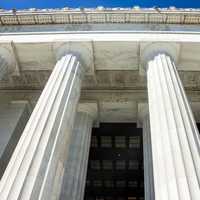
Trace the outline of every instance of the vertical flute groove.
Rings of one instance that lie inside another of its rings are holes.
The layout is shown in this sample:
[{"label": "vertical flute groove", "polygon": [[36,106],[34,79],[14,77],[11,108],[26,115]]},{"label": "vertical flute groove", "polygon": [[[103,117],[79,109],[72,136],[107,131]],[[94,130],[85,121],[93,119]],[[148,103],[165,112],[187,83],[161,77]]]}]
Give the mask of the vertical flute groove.
[{"label": "vertical flute groove", "polygon": [[[155,200],[165,199],[168,200],[198,200],[200,196],[199,174],[200,172],[200,156],[199,152],[200,148],[200,142],[197,128],[190,107],[177,71],[173,62],[170,57],[164,54],[159,54],[152,59],[148,64],[147,75],[149,107],[152,149],[152,164],[154,177],[153,180],[155,196]],[[161,149],[153,147],[158,145]],[[156,150],[160,150],[159,154]],[[160,166],[164,166],[162,170]]]}]

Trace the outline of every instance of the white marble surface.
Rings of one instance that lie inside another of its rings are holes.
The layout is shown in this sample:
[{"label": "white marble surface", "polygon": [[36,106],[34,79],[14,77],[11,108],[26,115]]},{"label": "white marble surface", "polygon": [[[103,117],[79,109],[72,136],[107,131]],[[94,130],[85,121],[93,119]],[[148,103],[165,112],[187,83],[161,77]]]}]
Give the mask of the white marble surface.
[{"label": "white marble surface", "polygon": [[149,113],[147,112],[146,111],[146,116],[143,116],[143,122],[142,126],[143,130],[143,153],[144,177],[144,182],[145,200],[155,200],[154,185],[154,180],[152,156],[152,147],[151,134],[149,117]]},{"label": "white marble surface", "polygon": [[2,176],[4,171],[15,148],[23,130],[29,118],[30,114],[30,112],[28,108],[28,102],[26,101],[16,101],[14,102],[0,102],[0,177]]},{"label": "white marble surface", "polygon": [[68,199],[73,200],[83,200],[84,196],[84,191],[86,180],[87,165],[88,161],[89,152],[91,135],[93,119],[93,116],[89,114],[86,112],[77,112],[72,135],[72,139],[70,145],[69,151],[69,155],[66,161],[65,166],[65,172],[63,177],[63,181],[62,188],[59,200],[64,200]]},{"label": "white marble surface", "polygon": [[177,69],[184,71],[200,71],[199,58],[198,54],[200,47],[200,37],[198,33],[189,33],[173,32],[169,33],[165,32],[147,32],[143,31],[139,32],[133,32],[129,31],[125,32],[115,32],[103,31],[101,32],[87,32],[61,33],[54,32],[50,33],[48,32],[8,34],[1,35],[0,40],[0,48],[8,49],[13,55],[10,43],[12,42],[15,48],[15,56],[11,55],[12,60],[13,60],[11,69],[14,71],[16,67],[15,64],[17,62],[22,71],[27,70],[31,71],[46,70],[52,70],[56,62],[56,60],[62,53],[72,53],[79,57],[88,75],[94,75],[96,70],[138,70],[142,63],[142,54],[141,49],[145,46],[151,45],[153,43],[159,46],[163,43],[179,46],[177,54]]},{"label": "white marble surface", "polygon": [[100,113],[99,120],[101,122],[135,122],[138,120],[136,119],[137,113],[137,104],[134,102],[129,101],[127,102],[117,102],[111,101],[113,102],[101,102],[99,105],[99,115]]},{"label": "white marble surface", "polygon": [[[46,200],[51,198],[56,179],[54,180],[57,174],[58,169],[60,169],[60,164],[64,163],[66,157],[62,156],[63,152],[67,152],[69,147],[69,143],[76,111],[76,109],[80,94],[81,80],[80,76],[81,72],[80,64],[73,55],[67,55],[58,61],[43,91],[25,128],[14,152],[3,176],[0,183],[0,200],[26,200],[37,199]],[[61,180],[55,183],[61,184]]]},{"label": "white marble surface", "polygon": [[103,42],[95,42],[94,44],[95,58],[95,62],[96,70],[121,70],[119,69],[126,70],[137,70],[138,68],[139,58],[138,53],[139,43],[133,43],[125,42],[120,41],[116,43],[117,42],[111,41],[107,41]]},{"label": "white marble surface", "polygon": [[176,67],[170,57],[163,54],[158,54],[154,59],[148,61],[147,78],[150,120],[153,167],[154,181],[155,199],[158,200],[162,199],[171,200],[198,200],[200,196],[200,184],[199,186],[200,178],[200,156],[199,152],[200,146],[200,142],[199,133],[188,101],[177,71]]},{"label": "white marble surface", "polygon": [[199,25],[189,25],[169,24],[134,24],[126,23],[128,24],[114,23],[116,24],[110,23],[102,24],[98,24],[92,23],[94,24],[54,24],[48,25],[50,24],[36,25],[20,25],[22,26],[14,25],[5,25],[1,27],[0,32],[1,33],[6,33],[27,32],[51,32],[53,31],[58,32],[67,31],[65,32],[76,31],[127,31],[163,31],[172,32],[176,31],[181,32],[185,31],[186,32],[200,32],[200,30]]}]

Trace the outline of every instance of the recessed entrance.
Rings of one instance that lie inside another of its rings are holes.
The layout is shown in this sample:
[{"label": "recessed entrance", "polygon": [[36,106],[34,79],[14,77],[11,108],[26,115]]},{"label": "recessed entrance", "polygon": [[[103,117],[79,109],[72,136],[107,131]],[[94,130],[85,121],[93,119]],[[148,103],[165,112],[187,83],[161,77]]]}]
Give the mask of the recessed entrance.
[{"label": "recessed entrance", "polygon": [[89,158],[87,176],[86,186],[85,191],[85,200],[144,200],[144,189],[143,156],[142,133],[142,129],[136,127],[136,124],[132,123],[102,123],[99,128],[93,128]]}]

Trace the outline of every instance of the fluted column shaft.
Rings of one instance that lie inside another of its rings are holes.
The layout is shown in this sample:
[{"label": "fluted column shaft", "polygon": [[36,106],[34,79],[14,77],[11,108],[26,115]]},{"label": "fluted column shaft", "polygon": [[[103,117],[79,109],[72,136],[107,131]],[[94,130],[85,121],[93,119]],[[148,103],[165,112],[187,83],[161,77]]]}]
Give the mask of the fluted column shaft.
[{"label": "fluted column shaft", "polygon": [[73,126],[77,104],[79,99],[81,83],[81,67],[75,56],[70,55],[66,55],[58,61],[41,95],[27,124],[18,143],[0,183],[0,200],[44,200],[52,198],[52,192],[55,185],[55,181],[59,181],[54,179],[57,175],[58,169],[63,168],[66,157],[62,156],[63,151],[67,152],[66,150],[69,146],[69,142]]},{"label": "fluted column shaft", "polygon": [[68,199],[75,200],[83,200],[84,196],[84,192],[86,180],[87,167],[89,154],[90,143],[92,127],[94,116],[87,112],[79,111],[76,116],[72,138],[72,143],[71,141],[69,152],[69,156],[67,160],[66,159],[65,173],[63,179],[63,183],[60,198],[60,200],[64,200]]},{"label": "fluted column shaft", "polygon": [[148,62],[147,75],[148,91],[149,107],[151,130],[151,138],[152,156],[154,180],[155,200],[199,200],[200,196],[200,142],[199,135],[193,115],[183,87],[176,68],[170,57],[164,54],[159,54]]},{"label": "fluted column shaft", "polygon": [[144,169],[144,176],[145,194],[145,200],[154,200],[154,189],[153,172],[152,155],[152,148],[151,137],[150,124],[149,117],[150,116],[146,115],[143,120],[143,151]]}]

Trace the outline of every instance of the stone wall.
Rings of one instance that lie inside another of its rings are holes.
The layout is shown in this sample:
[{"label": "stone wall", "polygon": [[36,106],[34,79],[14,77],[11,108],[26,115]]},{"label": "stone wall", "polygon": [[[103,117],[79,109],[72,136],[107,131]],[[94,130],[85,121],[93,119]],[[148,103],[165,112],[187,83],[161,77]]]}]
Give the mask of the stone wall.
[{"label": "stone wall", "polygon": [[1,103],[0,106],[0,177],[1,177],[9,161],[11,156],[25,126],[28,119],[29,119],[30,113],[28,106],[26,101],[12,101],[14,102],[6,103]]}]

